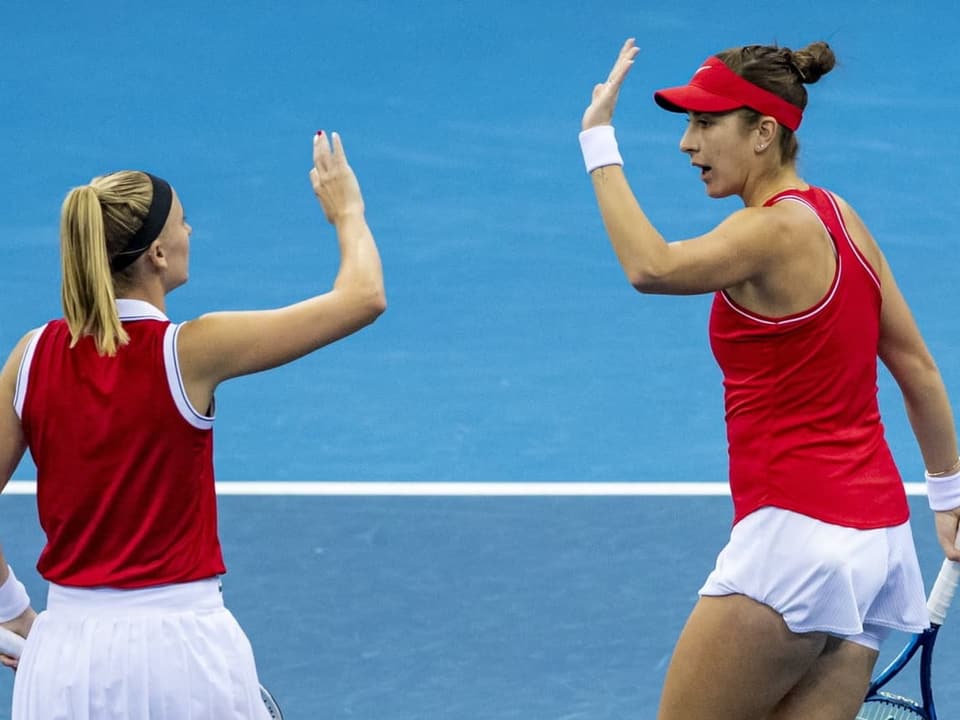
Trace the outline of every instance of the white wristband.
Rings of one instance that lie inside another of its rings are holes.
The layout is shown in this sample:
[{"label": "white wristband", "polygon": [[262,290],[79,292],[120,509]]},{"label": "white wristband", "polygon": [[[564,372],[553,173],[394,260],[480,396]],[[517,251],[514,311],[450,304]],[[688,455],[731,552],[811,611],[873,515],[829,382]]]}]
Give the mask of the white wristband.
[{"label": "white wristband", "polygon": [[612,125],[599,125],[583,131],[579,134],[579,140],[586,169],[588,173],[600,167],[612,165],[623,166],[623,160],[619,152],[614,129]]},{"label": "white wristband", "polygon": [[6,622],[20,616],[30,605],[30,600],[23,583],[16,578],[12,567],[8,566],[9,573],[7,579],[0,587],[0,622]]},{"label": "white wristband", "polygon": [[960,507],[960,470],[949,475],[941,476],[932,476],[925,472],[927,495],[930,508],[935,511],[949,511]]}]

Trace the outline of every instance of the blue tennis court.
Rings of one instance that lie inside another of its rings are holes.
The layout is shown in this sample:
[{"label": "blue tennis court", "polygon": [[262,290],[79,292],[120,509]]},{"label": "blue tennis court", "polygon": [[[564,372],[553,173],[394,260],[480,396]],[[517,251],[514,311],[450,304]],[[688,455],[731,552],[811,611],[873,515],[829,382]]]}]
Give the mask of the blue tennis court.
[{"label": "blue tennis court", "polygon": [[[370,222],[383,254],[390,309],[373,327],[294,365],[227,384],[217,393],[217,477],[226,481],[665,482],[723,481],[727,472],[721,386],[705,335],[709,298],[640,297],[628,286],[605,239],[575,139],[582,109],[627,35],[643,47],[617,110],[618,135],[634,191],[668,238],[698,235],[733,210],[735,201],[710,201],[677,146],[684,120],[655,108],[652,90],[687,80],[695,64],[718,49],[753,42],[801,45],[822,38],[833,44],[841,64],[814,87],[800,136],[803,177],[840,193],[856,207],[882,245],[960,409],[956,216],[960,215],[950,119],[960,107],[960,68],[951,50],[960,22],[952,5],[857,1],[797,6],[687,0],[667,4],[476,2],[267,2],[137,4],[105,0],[93,6],[59,3],[10,6],[0,27],[0,160],[6,180],[0,198],[0,347],[9,349],[25,331],[59,314],[58,213],[65,190],[109,169],[146,168],[172,180],[193,226],[191,283],[170,296],[169,315],[180,320],[214,309],[275,306],[328,288],[336,269],[336,244],[307,183],[312,133],[339,130],[364,190]],[[292,718],[650,718],[674,639],[728,531],[731,507],[725,497],[268,497],[222,496],[221,529],[229,569],[224,592],[256,649],[261,675]],[[31,569],[41,546],[32,496],[2,496],[2,547],[41,607],[42,583]],[[960,717],[960,632],[949,621],[938,644],[935,688],[942,717]],[[881,397],[890,442],[907,481],[922,480],[922,466],[896,391],[882,374]],[[940,563],[924,499],[913,497],[915,535],[929,583]],[[10,683],[0,678],[0,720],[7,717]],[[34,478],[26,460],[14,478]]]}]

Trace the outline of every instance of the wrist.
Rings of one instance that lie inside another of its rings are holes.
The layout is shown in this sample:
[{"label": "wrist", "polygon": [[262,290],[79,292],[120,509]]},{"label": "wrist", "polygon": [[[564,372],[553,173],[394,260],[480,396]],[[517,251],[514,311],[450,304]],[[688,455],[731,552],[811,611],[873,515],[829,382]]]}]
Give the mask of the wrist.
[{"label": "wrist", "polygon": [[336,227],[358,222],[365,222],[365,209],[362,204],[355,207],[345,209],[335,215],[331,221]]},{"label": "wrist", "polygon": [[935,511],[949,511],[960,507],[960,468],[955,465],[952,472],[948,471],[940,473],[925,472],[927,495],[930,508]]},{"label": "wrist", "polygon": [[588,173],[592,173],[596,168],[612,165],[623,166],[623,160],[619,152],[613,125],[598,125],[580,132],[579,139],[585,166]]},{"label": "wrist", "polygon": [[960,457],[958,457],[956,461],[948,468],[944,470],[936,472],[931,472],[927,471],[928,475],[932,477],[937,478],[952,475],[960,471]]},{"label": "wrist", "polygon": [[30,605],[30,600],[23,583],[16,578],[12,567],[8,565],[8,577],[0,587],[0,623],[19,618]]}]

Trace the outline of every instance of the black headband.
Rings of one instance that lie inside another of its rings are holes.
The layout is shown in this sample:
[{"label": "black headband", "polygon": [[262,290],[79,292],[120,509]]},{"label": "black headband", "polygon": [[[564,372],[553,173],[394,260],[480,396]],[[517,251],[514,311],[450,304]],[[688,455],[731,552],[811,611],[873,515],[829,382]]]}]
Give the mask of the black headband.
[{"label": "black headband", "polygon": [[110,261],[111,271],[116,274],[129,266],[148,249],[151,244],[160,234],[169,215],[172,204],[172,190],[169,184],[164,180],[148,173],[143,173],[150,179],[152,186],[152,200],[148,211],[139,230],[129,239],[124,250],[113,256]]}]

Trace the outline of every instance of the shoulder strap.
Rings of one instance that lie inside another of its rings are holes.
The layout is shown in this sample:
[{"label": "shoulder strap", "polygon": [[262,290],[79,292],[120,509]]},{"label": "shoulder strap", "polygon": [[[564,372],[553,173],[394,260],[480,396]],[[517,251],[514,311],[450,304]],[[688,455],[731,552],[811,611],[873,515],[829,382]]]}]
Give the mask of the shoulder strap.
[{"label": "shoulder strap", "polygon": [[34,354],[40,338],[48,324],[44,324],[33,333],[26,346],[20,362],[16,381],[14,399],[14,406],[17,416],[22,419],[22,414],[25,401],[31,365]]},{"label": "shoulder strap", "polygon": [[831,232],[834,236],[836,245],[847,255],[856,260],[865,271],[873,283],[880,289],[880,282],[878,274],[854,242],[848,230],[838,203],[833,194],[825,190],[816,188],[821,197],[821,202],[824,207],[824,213],[829,215],[830,219]]}]

